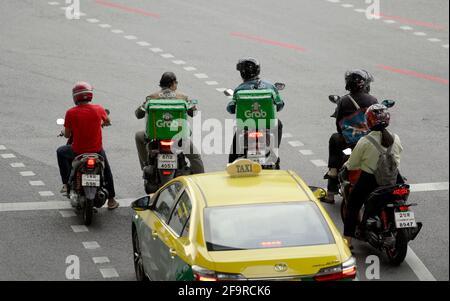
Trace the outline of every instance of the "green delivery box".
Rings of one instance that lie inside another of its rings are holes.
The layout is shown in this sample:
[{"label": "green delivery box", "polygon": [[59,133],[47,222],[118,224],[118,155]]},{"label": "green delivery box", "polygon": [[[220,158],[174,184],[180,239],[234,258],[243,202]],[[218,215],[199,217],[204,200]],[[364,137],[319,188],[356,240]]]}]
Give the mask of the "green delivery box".
[{"label": "green delivery box", "polygon": [[269,89],[263,90],[245,90],[237,91],[234,96],[236,103],[236,111],[237,127],[243,130],[246,126],[248,129],[263,128],[274,128],[276,124],[276,111],[274,101],[275,96],[273,91]]},{"label": "green delivery box", "polygon": [[146,132],[147,138],[154,140],[161,140],[172,139],[176,134],[178,139],[187,137],[189,132],[187,117],[187,102],[179,99],[149,99],[148,97],[146,105],[147,118],[146,127]]}]

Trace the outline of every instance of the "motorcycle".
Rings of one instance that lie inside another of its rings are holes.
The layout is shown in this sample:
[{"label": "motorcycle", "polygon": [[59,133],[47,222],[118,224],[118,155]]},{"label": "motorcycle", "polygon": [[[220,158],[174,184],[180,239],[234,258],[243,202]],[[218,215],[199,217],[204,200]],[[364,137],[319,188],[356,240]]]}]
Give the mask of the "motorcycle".
[{"label": "motorcycle", "polygon": [[[242,158],[249,159],[260,164],[263,169],[280,169],[280,159],[274,141],[278,141],[278,133],[276,127],[276,112],[273,102],[273,90],[244,90],[238,92],[236,96],[236,116],[237,120],[236,139],[236,154],[238,154],[238,158]],[[233,97],[234,93],[233,89],[225,89],[224,94],[229,97]],[[275,83],[275,87],[280,91],[285,88],[285,84],[281,83]]]},{"label": "motorcycle", "polygon": [[[414,212],[410,208],[418,204],[408,204],[408,199],[410,192],[410,187],[407,183],[400,183],[395,185],[383,186],[378,188],[370,194],[365,204],[360,211],[357,222],[356,239],[367,242],[376,249],[386,252],[389,262],[395,266],[400,265],[404,260],[406,256],[408,247],[408,242],[415,239],[422,227],[422,223],[415,220]],[[343,199],[341,205],[340,211],[343,222],[345,222],[347,212],[349,196],[360,175],[361,170],[347,170],[343,168],[338,175],[339,185],[339,191]],[[351,150],[347,149],[347,154],[351,155]],[[405,182],[407,179],[400,176],[403,181],[399,182]]]},{"label": "motorcycle", "polygon": [[187,101],[179,99],[169,100],[147,99],[146,108],[145,107],[147,117],[146,126],[146,145],[149,156],[143,170],[144,187],[147,194],[152,194],[169,181],[179,176],[192,174],[191,169],[187,162],[183,149],[183,141],[187,139],[190,135],[189,126],[187,120],[187,112],[194,109],[198,101],[194,100]]},{"label": "motorcycle", "polygon": [[[94,153],[86,153],[79,155],[73,160],[71,174],[69,178],[67,196],[70,200],[72,206],[81,212],[84,224],[88,226],[92,223],[93,213],[96,212],[96,208],[102,208],[108,198],[108,192],[105,187],[104,176],[104,172],[105,164],[104,159],[101,155]],[[57,119],[57,125],[64,125],[64,119]],[[71,145],[74,138],[70,137],[67,142],[67,145]],[[62,131],[57,137],[64,137]],[[106,110],[108,114],[108,116],[110,111]]]}]

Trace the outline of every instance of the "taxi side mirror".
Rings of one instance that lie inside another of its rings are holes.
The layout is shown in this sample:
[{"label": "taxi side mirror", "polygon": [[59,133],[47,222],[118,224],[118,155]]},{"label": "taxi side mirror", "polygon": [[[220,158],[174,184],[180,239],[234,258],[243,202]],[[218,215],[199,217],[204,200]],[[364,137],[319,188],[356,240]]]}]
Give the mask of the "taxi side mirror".
[{"label": "taxi side mirror", "polygon": [[136,211],[142,211],[149,210],[151,206],[151,201],[150,196],[145,196],[136,200],[131,204],[131,208]]},{"label": "taxi side mirror", "polygon": [[309,187],[313,193],[315,197],[319,200],[324,200],[327,195],[327,194],[326,190],[320,187],[310,186]]}]

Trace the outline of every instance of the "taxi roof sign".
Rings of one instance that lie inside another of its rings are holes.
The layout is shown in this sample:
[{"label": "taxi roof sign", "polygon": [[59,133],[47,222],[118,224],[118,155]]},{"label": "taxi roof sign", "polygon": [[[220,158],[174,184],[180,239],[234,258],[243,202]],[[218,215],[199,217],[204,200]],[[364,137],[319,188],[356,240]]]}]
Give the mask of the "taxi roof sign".
[{"label": "taxi roof sign", "polygon": [[255,162],[248,159],[238,159],[232,163],[227,165],[226,172],[232,177],[245,177],[258,176],[262,169],[261,165]]}]

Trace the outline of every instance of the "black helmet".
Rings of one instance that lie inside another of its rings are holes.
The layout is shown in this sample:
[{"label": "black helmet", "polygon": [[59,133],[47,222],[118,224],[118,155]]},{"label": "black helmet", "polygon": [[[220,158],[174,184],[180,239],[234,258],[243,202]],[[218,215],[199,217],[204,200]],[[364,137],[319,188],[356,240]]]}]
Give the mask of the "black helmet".
[{"label": "black helmet", "polygon": [[244,58],[239,60],[236,68],[240,73],[243,80],[248,80],[258,76],[260,73],[260,64],[256,59],[249,57],[248,58]]},{"label": "black helmet", "polygon": [[370,85],[374,80],[373,76],[367,71],[362,69],[356,69],[348,71],[345,74],[345,80],[346,84],[345,89],[352,92],[360,92],[358,91],[369,92],[370,90]]},{"label": "black helmet", "polygon": [[167,88],[171,87],[173,83],[177,82],[177,80],[176,75],[172,72],[165,72],[162,76],[160,82],[160,87],[163,88]]}]

